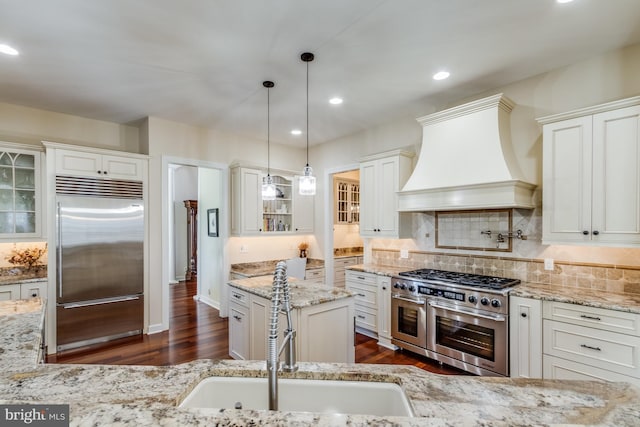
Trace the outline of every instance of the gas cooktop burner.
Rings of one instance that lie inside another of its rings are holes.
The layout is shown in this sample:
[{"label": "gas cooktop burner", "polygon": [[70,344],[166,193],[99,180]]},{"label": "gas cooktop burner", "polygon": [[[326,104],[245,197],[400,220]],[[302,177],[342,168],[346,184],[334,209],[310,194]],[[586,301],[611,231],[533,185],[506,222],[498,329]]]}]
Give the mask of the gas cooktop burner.
[{"label": "gas cooktop burner", "polygon": [[398,273],[401,276],[419,280],[429,281],[430,280],[469,286],[496,289],[501,289],[519,284],[521,280],[515,279],[497,277],[455,272],[431,269],[420,269]]}]

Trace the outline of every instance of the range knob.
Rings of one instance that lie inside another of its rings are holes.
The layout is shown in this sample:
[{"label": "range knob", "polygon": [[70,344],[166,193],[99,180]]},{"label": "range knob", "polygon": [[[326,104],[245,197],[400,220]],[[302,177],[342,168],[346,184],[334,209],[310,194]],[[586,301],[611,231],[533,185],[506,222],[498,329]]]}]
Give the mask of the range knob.
[{"label": "range knob", "polygon": [[489,305],[490,301],[487,297],[482,297],[480,301],[482,305]]},{"label": "range knob", "polygon": [[492,299],[491,302],[491,306],[495,308],[501,307],[502,304],[500,300],[496,299]]},{"label": "range knob", "polygon": [[400,288],[400,284],[401,283],[397,282],[394,284],[394,288],[398,289]]},{"label": "range knob", "polygon": [[408,289],[410,292],[414,292],[416,289],[416,287],[412,285],[410,285],[409,284]]},{"label": "range knob", "polygon": [[476,304],[477,302],[477,297],[475,295],[471,295],[468,297],[468,301],[471,303]]}]

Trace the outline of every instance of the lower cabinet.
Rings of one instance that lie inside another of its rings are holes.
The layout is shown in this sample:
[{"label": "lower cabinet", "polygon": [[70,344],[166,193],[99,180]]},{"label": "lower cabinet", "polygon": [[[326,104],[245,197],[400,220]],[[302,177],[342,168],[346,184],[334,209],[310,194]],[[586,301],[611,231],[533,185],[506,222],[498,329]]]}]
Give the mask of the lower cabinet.
[{"label": "lower cabinet", "polygon": [[372,337],[377,338],[378,328],[378,290],[377,275],[369,273],[347,270],[346,273],[346,288],[355,294],[355,321],[356,327],[359,332]]},{"label": "lower cabinet", "polygon": [[515,297],[510,297],[510,343],[511,377],[578,380],[624,381],[640,385],[640,314],[631,313],[567,303]]},{"label": "lower cabinet", "polygon": [[391,292],[391,277],[387,276],[377,276],[378,302],[377,323],[378,339],[378,344],[391,349],[396,349],[397,347],[391,343]]},{"label": "lower cabinet", "polygon": [[[292,325],[296,332],[296,353],[298,361],[330,362],[337,363],[355,363],[354,332],[354,305],[352,297],[294,309],[291,314]],[[229,286],[229,355],[235,359],[266,360],[267,354],[267,334],[270,323],[270,300]],[[286,316],[280,312],[278,324],[278,349],[282,342],[287,324]]]},{"label": "lower cabinet", "polygon": [[333,287],[345,287],[345,283],[346,277],[345,269],[346,267],[362,263],[362,257],[354,256],[350,257],[346,257],[334,258],[334,276]]},{"label": "lower cabinet", "polygon": [[542,368],[543,363],[542,356],[542,300],[517,297],[510,297],[510,376],[522,378],[542,378],[543,373]]},{"label": "lower cabinet", "polygon": [[46,292],[47,280],[45,280],[22,283],[17,283],[4,285],[0,285],[0,301],[12,300],[27,299],[46,296]]}]

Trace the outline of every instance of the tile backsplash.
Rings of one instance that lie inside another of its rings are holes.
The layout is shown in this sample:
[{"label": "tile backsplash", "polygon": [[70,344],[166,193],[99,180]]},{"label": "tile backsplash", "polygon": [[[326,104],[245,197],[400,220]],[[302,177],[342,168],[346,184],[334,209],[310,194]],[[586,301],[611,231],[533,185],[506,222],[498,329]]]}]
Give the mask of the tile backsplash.
[{"label": "tile backsplash", "polygon": [[428,268],[519,279],[524,282],[558,285],[580,289],[595,289],[613,292],[625,292],[640,293],[640,268],[602,264],[570,262],[556,262],[553,270],[545,270],[543,260],[533,259],[508,258],[494,257],[486,255],[470,255],[420,251],[410,251],[407,259],[401,259],[399,250],[372,248],[372,263],[377,264],[400,267],[407,267],[407,269]]}]

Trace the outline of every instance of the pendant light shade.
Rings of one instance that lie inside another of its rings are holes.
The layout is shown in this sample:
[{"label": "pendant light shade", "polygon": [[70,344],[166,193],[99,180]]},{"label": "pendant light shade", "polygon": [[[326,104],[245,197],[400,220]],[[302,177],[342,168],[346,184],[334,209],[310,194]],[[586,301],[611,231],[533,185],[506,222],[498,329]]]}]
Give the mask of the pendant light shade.
[{"label": "pendant light shade", "polygon": [[306,63],[306,158],[307,160],[306,165],[303,170],[303,174],[299,178],[299,195],[316,195],[316,179],[313,175],[313,171],[309,164],[309,62],[314,61],[314,54],[306,52],[301,55],[301,60]]},{"label": "pendant light shade", "polygon": [[268,156],[268,173],[266,177],[263,177],[262,188],[262,200],[276,200],[276,187],[270,174],[270,94],[269,89],[275,86],[272,81],[264,81],[263,86],[267,88],[267,138],[268,148],[267,152]]}]

